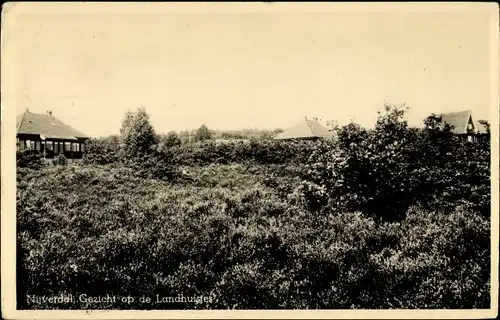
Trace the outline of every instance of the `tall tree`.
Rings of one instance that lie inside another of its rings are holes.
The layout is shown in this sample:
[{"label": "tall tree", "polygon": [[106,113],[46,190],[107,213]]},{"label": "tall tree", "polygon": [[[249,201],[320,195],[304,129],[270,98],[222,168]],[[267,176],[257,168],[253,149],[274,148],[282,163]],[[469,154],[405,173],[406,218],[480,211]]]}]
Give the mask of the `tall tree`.
[{"label": "tall tree", "polygon": [[123,156],[130,158],[138,158],[150,153],[151,149],[157,142],[157,136],[149,120],[149,116],[144,107],[141,107],[135,112],[128,111],[125,115],[120,130],[120,148]]},{"label": "tall tree", "polygon": [[181,139],[178,134],[174,131],[169,131],[165,138],[165,146],[170,147],[176,146],[180,146],[181,144]]},{"label": "tall tree", "polygon": [[196,131],[194,136],[194,140],[197,141],[201,141],[210,140],[212,137],[212,133],[205,124],[202,124]]}]

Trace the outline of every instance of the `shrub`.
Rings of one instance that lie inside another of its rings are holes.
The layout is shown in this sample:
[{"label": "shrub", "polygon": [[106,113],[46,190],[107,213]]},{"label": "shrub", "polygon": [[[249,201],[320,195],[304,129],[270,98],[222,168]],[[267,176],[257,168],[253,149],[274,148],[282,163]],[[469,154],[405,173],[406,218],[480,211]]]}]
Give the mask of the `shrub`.
[{"label": "shrub", "polygon": [[39,169],[41,168],[43,164],[42,160],[42,156],[39,151],[28,149],[24,149],[26,150],[17,150],[16,155],[16,163],[17,167],[22,168],[26,168]]},{"label": "shrub", "polygon": [[55,165],[64,166],[68,164],[68,160],[64,154],[59,154],[52,160],[52,164]]},{"label": "shrub", "polygon": [[[486,216],[489,215],[490,198],[489,183],[489,146],[486,142],[471,144],[459,140],[450,131],[449,126],[442,128],[433,117],[427,119],[424,130],[409,127],[404,117],[406,110],[400,107],[386,106],[385,113],[380,114],[374,129],[368,131],[353,123],[337,129],[338,142],[326,152],[312,155],[303,176],[307,180],[327,191],[328,204],[324,206],[339,211],[360,211],[388,221],[404,219],[407,209],[413,205],[424,205],[430,210],[452,210],[459,201],[474,199],[477,211]],[[312,201],[314,196],[305,187],[303,196]]]},{"label": "shrub", "polygon": [[[458,308],[482,308],[490,304],[490,287],[490,228],[487,220],[466,208],[458,206],[449,213],[437,212],[427,212],[419,208],[412,208],[405,220],[400,223],[385,224],[380,231],[380,238],[392,239],[392,246],[386,246],[378,253],[372,255],[369,260],[375,271],[372,282],[378,292],[378,298],[373,300],[372,306],[380,308],[386,307],[399,308]],[[390,291],[395,295],[387,299]]]},{"label": "shrub", "polygon": [[161,152],[174,163],[181,165],[194,165],[216,163],[237,163],[252,162],[258,164],[279,164],[302,163],[307,162],[309,157],[315,153],[319,154],[329,149],[331,141],[285,141],[263,140],[252,139],[250,142],[234,140],[225,141],[221,143],[217,143],[211,140],[203,141],[170,148],[162,148]]},{"label": "shrub", "polygon": [[119,140],[119,136],[108,136],[110,137],[99,138],[95,138],[87,140],[85,144],[85,152],[83,158],[83,162],[87,164],[98,164],[103,165],[117,162],[120,159],[119,154],[120,149]]},{"label": "shrub", "polygon": [[176,146],[180,146],[182,144],[181,139],[178,134],[174,131],[170,131],[166,136],[161,136],[160,140],[159,138],[159,143],[168,148]]},{"label": "shrub", "polygon": [[135,158],[129,159],[128,160],[124,159],[123,161],[125,166],[133,170],[134,174],[144,178],[149,178],[161,180],[172,180],[180,176],[176,165],[171,164],[165,157],[164,154],[157,152],[151,151],[151,152],[139,159]]},{"label": "shrub", "polygon": [[[381,222],[360,212],[324,210],[320,214],[288,199],[261,183],[263,174],[273,176],[278,185],[295,172],[292,167],[285,174],[285,166],[216,165],[193,168],[196,179],[188,184],[171,181],[167,183],[139,175],[134,168],[123,166],[84,166],[74,167],[48,167],[41,170],[19,170],[17,194],[18,252],[18,308],[131,309],[231,309],[400,308],[487,308],[489,304],[490,229],[488,219],[476,214],[473,208],[465,203],[449,211],[431,211],[421,207],[410,208],[405,218],[397,222]],[[132,304],[86,304],[78,302],[70,305],[27,305],[26,294],[55,295],[60,293],[98,295],[130,295],[136,298]],[[185,296],[209,296],[212,300],[204,303],[142,304],[137,297],[176,296],[180,291]]]}]

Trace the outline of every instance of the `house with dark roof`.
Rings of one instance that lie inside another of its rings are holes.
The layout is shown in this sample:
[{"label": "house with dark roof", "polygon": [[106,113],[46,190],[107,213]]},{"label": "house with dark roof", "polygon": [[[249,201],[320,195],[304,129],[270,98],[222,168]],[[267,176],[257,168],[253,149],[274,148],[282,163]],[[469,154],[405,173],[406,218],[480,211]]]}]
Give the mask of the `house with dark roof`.
[{"label": "house with dark roof", "polygon": [[70,159],[78,159],[82,158],[84,151],[84,142],[90,138],[79,131],[64,123],[52,115],[52,111],[47,111],[45,114],[33,113],[27,109],[25,112],[17,117],[17,126],[16,124],[18,146],[21,150],[26,149],[36,150],[43,154],[47,158],[51,158],[60,154],[64,155]]},{"label": "house with dark roof", "polygon": [[440,119],[443,126],[447,124],[451,126],[451,131],[455,134],[462,136],[470,142],[477,142],[479,136],[487,133],[486,127],[477,121],[473,115],[471,110],[467,110],[465,111],[437,114]]},{"label": "house with dark roof", "polygon": [[306,118],[295,125],[282,132],[273,139],[278,140],[295,140],[293,139],[307,140],[323,138],[332,137],[332,133],[326,127],[322,125],[316,120],[310,120]]}]

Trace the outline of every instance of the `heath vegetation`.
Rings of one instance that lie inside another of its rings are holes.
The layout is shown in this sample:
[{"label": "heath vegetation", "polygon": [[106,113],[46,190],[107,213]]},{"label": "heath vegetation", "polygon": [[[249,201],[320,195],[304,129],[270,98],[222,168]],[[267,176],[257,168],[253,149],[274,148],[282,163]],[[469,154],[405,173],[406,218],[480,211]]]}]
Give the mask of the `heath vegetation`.
[{"label": "heath vegetation", "polygon": [[[48,164],[30,151],[18,152],[17,168],[18,308],[34,308],[25,300],[26,294],[43,295],[73,294],[131,296],[211,296],[210,302],[155,304],[117,302],[92,304],[80,302],[59,307],[93,309],[198,309],[435,308],[490,308],[490,138],[486,136],[476,143],[464,142],[432,116],[427,119],[423,128],[412,128],[405,120],[406,108],[386,106],[372,130],[353,123],[334,128],[335,138],[317,141],[277,141],[270,139],[277,131],[241,139],[237,133],[226,134],[228,140],[220,144],[215,137],[225,136],[202,125],[193,135],[173,132],[163,135],[155,132],[144,109],[126,114],[119,135],[87,141],[83,162],[66,164],[63,158]],[[35,308],[54,308],[58,306],[47,304]]]}]

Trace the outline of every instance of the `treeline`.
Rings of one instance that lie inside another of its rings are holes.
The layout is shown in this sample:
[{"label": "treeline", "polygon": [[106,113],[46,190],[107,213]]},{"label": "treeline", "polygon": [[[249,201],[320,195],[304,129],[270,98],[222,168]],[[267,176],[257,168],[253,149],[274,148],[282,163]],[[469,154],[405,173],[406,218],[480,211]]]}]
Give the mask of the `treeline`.
[{"label": "treeline", "polygon": [[[250,162],[267,164],[304,163],[316,150],[321,149],[327,150],[331,141],[287,141],[265,140],[253,140],[247,141],[235,140],[222,143],[218,143],[212,140],[208,140],[184,144],[178,143],[161,143],[153,147],[155,153],[165,161],[173,165],[198,165],[216,163]],[[86,153],[84,156],[84,162],[90,164],[107,164],[119,162],[121,158],[120,151],[119,136],[113,136],[111,137],[93,139],[88,142],[86,146]]]},{"label": "treeline", "polygon": [[219,140],[270,140],[283,131],[282,129],[269,130],[261,129],[222,130],[210,129],[204,124],[197,129],[189,130],[183,130],[179,132],[171,131],[165,134],[158,134],[159,144],[167,146],[181,145],[203,141],[212,140],[218,141]]}]

